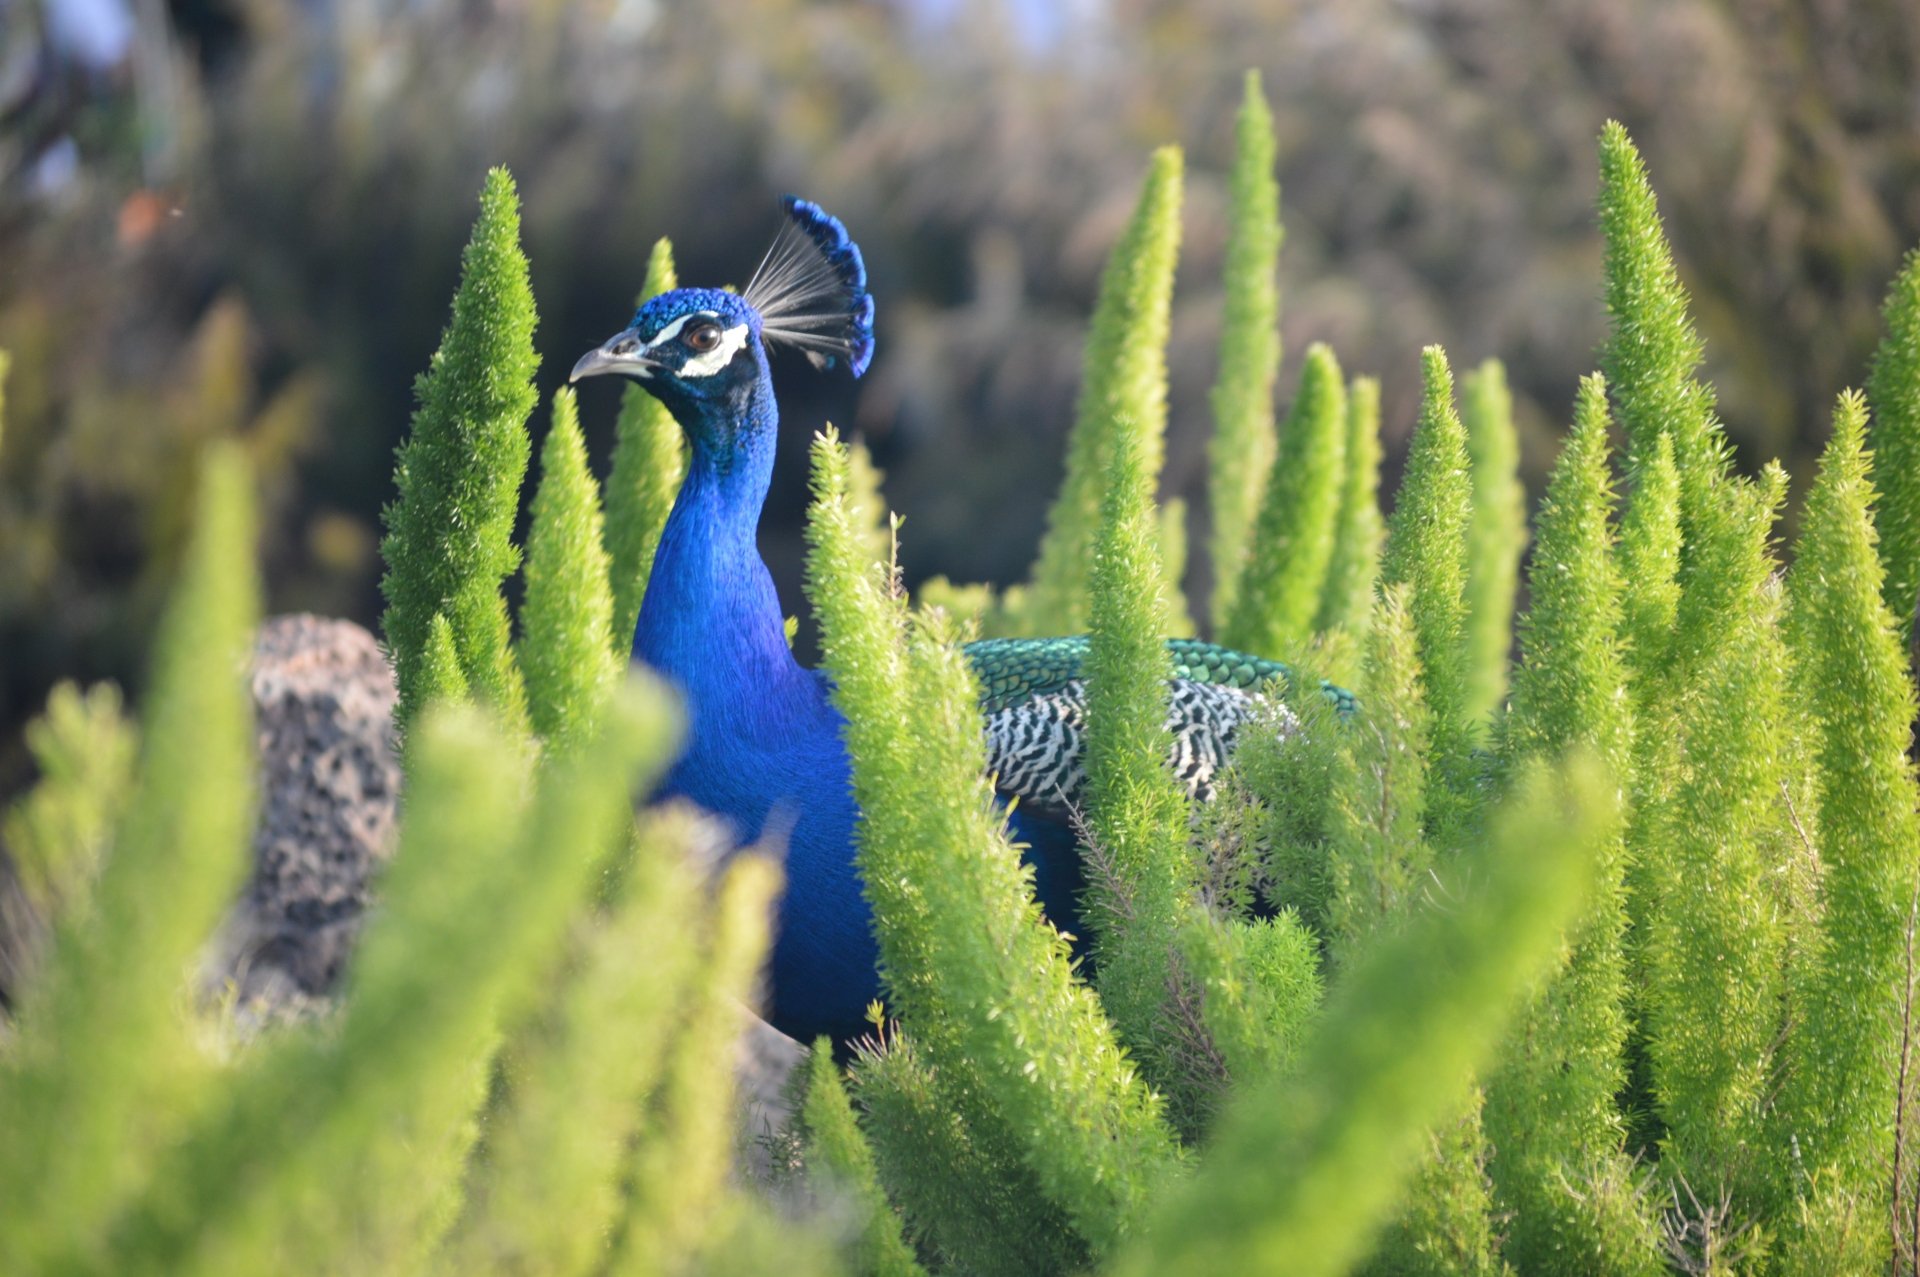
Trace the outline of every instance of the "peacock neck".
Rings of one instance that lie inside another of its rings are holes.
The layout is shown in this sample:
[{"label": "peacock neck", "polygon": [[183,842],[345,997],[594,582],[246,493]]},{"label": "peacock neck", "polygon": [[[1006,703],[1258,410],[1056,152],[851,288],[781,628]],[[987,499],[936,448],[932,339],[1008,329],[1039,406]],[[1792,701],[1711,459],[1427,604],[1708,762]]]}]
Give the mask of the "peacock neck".
[{"label": "peacock neck", "polygon": [[777,405],[763,363],[761,375],[740,394],[722,402],[682,402],[669,405],[693,444],[688,472],[660,539],[634,639],[634,655],[677,682],[687,699],[697,742],[703,720],[722,718],[737,726],[758,715],[782,715],[794,700],[819,697],[811,676],[796,663],[787,642],[777,593],[757,546],[757,525],[771,481],[778,424]]}]

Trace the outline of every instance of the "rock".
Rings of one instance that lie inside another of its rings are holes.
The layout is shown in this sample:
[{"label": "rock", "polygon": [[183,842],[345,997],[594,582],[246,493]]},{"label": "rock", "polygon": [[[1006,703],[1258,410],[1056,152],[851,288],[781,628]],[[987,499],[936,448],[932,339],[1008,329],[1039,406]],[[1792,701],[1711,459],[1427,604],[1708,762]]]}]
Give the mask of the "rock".
[{"label": "rock", "polygon": [[250,1015],[298,1012],[335,991],[369,903],[372,880],[392,851],[401,780],[392,717],[397,694],[386,655],[373,635],[356,624],[306,615],[273,617],[261,627],[255,643],[251,678],[260,761],[260,805],[252,877],[224,930],[214,967],[215,983],[230,986],[241,1010]]}]

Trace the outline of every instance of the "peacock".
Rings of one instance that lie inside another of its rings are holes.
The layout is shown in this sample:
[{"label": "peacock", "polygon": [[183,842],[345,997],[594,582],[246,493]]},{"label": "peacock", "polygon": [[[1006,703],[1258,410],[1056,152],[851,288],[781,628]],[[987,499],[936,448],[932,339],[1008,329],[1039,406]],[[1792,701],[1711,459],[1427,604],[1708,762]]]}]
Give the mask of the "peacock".
[{"label": "peacock", "polygon": [[[810,201],[787,196],[782,229],[743,292],[683,287],[645,301],[628,326],[576,362],[570,380],[605,374],[625,375],[662,401],[690,440],[690,466],[661,536],[633,638],[632,657],[665,675],[682,693],[689,721],[688,747],[662,782],[661,796],[683,796],[729,821],[743,846],[768,833],[785,846],[787,881],[770,962],[768,1019],[802,1041],[824,1034],[841,1043],[864,1030],[866,1008],[878,994],[877,948],[855,864],[856,809],[839,715],[823,673],[800,666],[790,649],[773,581],[756,545],[757,527],[773,474],[778,412],[767,356],[769,344],[797,347],[821,370],[842,362],[859,378],[874,353],[874,304],[860,251],[838,220]],[[1081,672],[1089,641],[1084,637],[979,640],[965,648],[981,686],[991,772],[1034,871],[1037,897],[1054,923],[1077,935],[1081,869],[1073,823],[1084,780],[1085,686]],[[1193,640],[1170,640],[1174,678],[1168,717],[1172,765],[1191,793],[1203,799],[1233,748],[1236,730],[1284,691],[1289,672],[1282,664]],[[1283,732],[1298,722],[1282,705],[1272,710]]]}]

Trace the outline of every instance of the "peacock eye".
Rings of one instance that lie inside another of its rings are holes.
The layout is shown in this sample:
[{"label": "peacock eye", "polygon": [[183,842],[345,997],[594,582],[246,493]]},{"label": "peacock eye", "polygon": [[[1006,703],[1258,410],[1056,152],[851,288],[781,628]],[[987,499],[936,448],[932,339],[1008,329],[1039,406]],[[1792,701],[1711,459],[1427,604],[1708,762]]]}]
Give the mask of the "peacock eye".
[{"label": "peacock eye", "polygon": [[686,345],[695,352],[703,353],[711,351],[719,345],[722,337],[722,331],[718,323],[704,322],[691,327],[686,332],[683,339]]}]

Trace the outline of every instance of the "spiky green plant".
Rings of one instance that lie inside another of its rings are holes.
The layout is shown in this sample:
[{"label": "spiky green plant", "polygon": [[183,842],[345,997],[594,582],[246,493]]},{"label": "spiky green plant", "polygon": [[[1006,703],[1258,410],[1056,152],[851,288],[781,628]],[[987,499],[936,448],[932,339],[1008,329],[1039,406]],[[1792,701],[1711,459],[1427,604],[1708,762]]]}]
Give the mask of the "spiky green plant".
[{"label": "spiky green plant", "polygon": [[1358,951],[1381,926],[1406,914],[1429,885],[1434,855],[1422,829],[1428,786],[1430,716],[1426,706],[1406,586],[1392,586],[1383,591],[1372,618],[1361,692],[1366,707],[1350,735],[1341,741],[1333,763],[1325,854],[1330,885],[1326,914],[1326,940],[1336,963]]},{"label": "spiky green plant", "polygon": [[313,1271],[366,1270],[420,1262],[450,1221],[461,1171],[499,1022],[519,1016],[557,952],[570,920],[615,848],[625,846],[630,792],[662,767],[675,739],[674,718],[661,691],[636,684],[617,699],[594,744],[543,770],[530,804],[518,782],[525,758],[519,742],[472,707],[443,706],[421,720],[400,849],[383,881],[384,909],[358,953],[344,1016],[328,1034],[303,1036],[231,1080],[221,1104],[207,1109],[113,1229],[73,1272],[269,1271],[294,1262]]},{"label": "spiky green plant", "polygon": [[1668,1128],[1662,1167],[1705,1192],[1733,1191],[1750,1210],[1780,1169],[1766,1150],[1760,1123],[1775,1043],[1787,914],[1783,868],[1790,860],[1782,789],[1786,781],[1788,660],[1777,630],[1779,607],[1769,536],[1785,483],[1778,471],[1764,485],[1726,484],[1701,541],[1693,583],[1728,600],[1724,611],[1688,618],[1685,599],[1676,645],[1687,670],[1684,696],[1667,715],[1649,720],[1647,731],[1672,734],[1680,758],[1669,793],[1659,796],[1636,832],[1649,850],[1641,873],[1651,896],[1644,943],[1644,1000],[1649,1059],[1659,1114]]},{"label": "spiky green plant", "polygon": [[1209,398],[1214,428],[1209,443],[1209,507],[1212,529],[1210,556],[1213,573],[1211,613],[1216,631],[1224,628],[1232,614],[1250,537],[1276,451],[1273,392],[1281,355],[1277,266],[1284,233],[1280,218],[1272,116],[1257,71],[1247,71],[1236,126],[1236,149],[1229,189],[1227,245],[1223,269],[1225,291],[1219,370]]},{"label": "spiky green plant", "polygon": [[1227,646],[1272,656],[1305,641],[1319,609],[1338,532],[1349,424],[1343,375],[1330,348],[1317,342],[1307,352],[1296,399],[1282,431],[1231,620],[1222,637]]},{"label": "spiky green plant", "polygon": [[1280,1271],[1303,1276],[1346,1273],[1363,1254],[1422,1149],[1428,1124],[1456,1110],[1467,1095],[1471,1077],[1496,1045],[1517,995],[1550,963],[1591,886],[1600,847],[1617,829],[1611,782],[1582,767],[1557,784],[1536,776],[1493,818],[1488,842],[1447,869],[1439,885],[1452,907],[1421,912],[1368,949],[1333,987],[1322,1023],[1305,1047],[1297,1076],[1247,1089],[1222,1114],[1212,1152],[1195,1179],[1168,1192],[1142,1237],[1115,1266],[1119,1275]]},{"label": "spiky green plant", "polygon": [[1619,553],[1622,577],[1633,585],[1623,596],[1622,631],[1634,677],[1634,689],[1643,699],[1662,686],[1668,671],[1680,597],[1679,572],[1682,534],[1679,507],[1679,481],[1670,434],[1659,434],[1639,471],[1631,500],[1622,519]]},{"label": "spiky green plant", "polygon": [[[1488,1080],[1484,1121],[1497,1154],[1490,1168],[1499,1204],[1510,1214],[1505,1253],[1522,1272],[1547,1271],[1579,1254],[1598,1272],[1651,1272],[1657,1267],[1650,1218],[1634,1226],[1624,1198],[1593,1193],[1585,1186],[1618,1179],[1623,1126],[1614,1098],[1624,1084],[1623,1055],[1627,1036],[1625,843],[1617,837],[1602,844],[1592,896],[1571,935],[1567,954],[1528,1002]],[[1581,383],[1574,423],[1538,515],[1538,541],[1530,564],[1531,600],[1519,626],[1523,660],[1516,673],[1503,744],[1505,767],[1552,759],[1577,746],[1593,751],[1623,782],[1633,767],[1632,722],[1620,633],[1623,583],[1615,563],[1605,383],[1596,373]],[[1616,1239],[1623,1223],[1639,1244]]]},{"label": "spiky green plant", "polygon": [[1151,484],[1139,439],[1123,428],[1113,437],[1100,524],[1093,547],[1091,631],[1087,661],[1087,791],[1091,848],[1087,918],[1094,926],[1099,963],[1096,985],[1121,1039],[1148,1068],[1149,1076],[1162,1089],[1179,1086],[1184,1073],[1162,1044],[1170,982],[1168,956],[1193,894],[1194,872],[1187,841],[1189,803],[1168,767],[1165,722],[1172,669],[1164,638],[1165,621]]},{"label": "spiky green plant", "polygon": [[879,1277],[918,1277],[925,1272],[902,1235],[902,1225],[878,1179],[873,1152],[859,1128],[829,1041],[824,1038],[817,1040],[806,1066],[806,1087],[801,1113],[809,1178],[816,1195],[845,1209],[853,1238],[852,1256],[859,1271]]},{"label": "spiky green plant", "polygon": [[251,476],[238,450],[222,444],[208,451],[201,472],[196,523],[175,593],[158,632],[135,784],[84,913],[59,928],[44,975],[31,986],[18,1014],[24,1045],[0,1077],[0,1123],[8,1133],[0,1155],[0,1265],[17,1272],[43,1271],[100,1237],[204,1095],[209,1063],[193,1042],[189,1024],[176,1013],[193,960],[241,879],[253,802],[251,710],[242,676],[258,611]]},{"label": "spiky green plant", "polygon": [[954,1070],[934,1070],[908,1035],[882,1026],[880,1037],[862,1043],[853,1075],[856,1096],[883,1185],[909,1218],[938,1264],[963,1272],[1074,1273],[1088,1268],[1088,1252],[1065,1213],[1049,1201],[1033,1169],[1023,1160],[1017,1141],[1003,1124],[969,1122],[961,1115],[979,1103]]},{"label": "spiky green plant", "polygon": [[1467,714],[1472,719],[1483,719],[1497,709],[1506,694],[1508,658],[1520,562],[1527,542],[1526,495],[1518,476],[1520,453],[1504,366],[1496,359],[1487,359],[1462,380],[1461,410],[1471,468],[1473,501],[1468,531],[1466,584]]},{"label": "spiky green plant", "polygon": [[1381,584],[1407,586],[1406,608],[1412,625],[1430,723],[1428,737],[1433,783],[1426,801],[1426,827],[1440,846],[1450,848],[1460,836],[1475,800],[1474,733],[1468,711],[1465,635],[1466,538],[1473,503],[1465,432],[1454,405],[1453,382],[1444,352],[1435,345],[1422,353],[1423,399],[1405,474],[1390,525],[1381,567]]},{"label": "spiky green plant", "polygon": [[1912,906],[1920,795],[1906,752],[1916,705],[1895,617],[1887,609],[1873,523],[1874,494],[1865,444],[1867,406],[1857,394],[1841,396],[1818,479],[1809,495],[1789,585],[1792,638],[1798,681],[1816,727],[1821,872],[1818,946],[1800,969],[1794,1001],[1803,1017],[1791,1039],[1794,1060],[1780,1105],[1801,1161],[1816,1175],[1831,1166],[1837,1182],[1873,1214],[1883,1201],[1899,1060],[1903,937]]},{"label": "spiky green plant", "polygon": [[1904,636],[1909,636],[1920,592],[1920,248],[1909,253],[1889,290],[1884,309],[1886,333],[1876,352],[1868,384],[1868,398],[1873,412],[1868,436],[1874,458],[1875,483],[1882,495],[1874,513],[1884,574],[1884,597]]},{"label": "spiky green plant", "polygon": [[697,886],[685,859],[698,817],[682,808],[650,814],[633,841],[632,860],[612,903],[576,918],[555,978],[557,997],[536,1009],[510,1036],[503,1052],[506,1099],[488,1123],[481,1154],[469,1167],[464,1213],[444,1252],[453,1271],[567,1275],[596,1272],[623,1200],[623,1175],[640,1125],[642,1106],[663,1065],[698,943],[687,922],[699,913]]},{"label": "spiky green plant", "polygon": [[1101,494],[1116,432],[1127,426],[1138,433],[1145,470],[1157,480],[1162,465],[1166,416],[1166,348],[1174,273],[1179,249],[1183,162],[1179,149],[1167,146],[1155,152],[1131,221],[1108,259],[1086,346],[1082,382],[1061,487],[1050,508],[1021,623],[1027,633],[1068,634],[1084,631],[1089,613],[1090,552],[1099,522]]},{"label": "spiky green plant", "polygon": [[518,668],[513,664],[502,584],[520,563],[511,537],[531,445],[525,424],[535,403],[534,305],[519,239],[519,205],[512,178],[503,168],[488,173],[448,327],[426,373],[416,381],[417,410],[396,461],[397,499],[385,510],[383,630],[396,672],[403,730],[417,716],[423,702],[422,665],[434,613],[446,614],[467,683],[515,729],[525,724],[526,698]]},{"label": "spiky green plant", "polygon": [[1682,484],[1683,524],[1695,521],[1712,501],[1712,485],[1725,470],[1724,443],[1713,420],[1713,395],[1696,376],[1704,351],[1688,312],[1688,300],[1666,239],[1646,167],[1622,124],[1609,120],[1599,141],[1600,188],[1599,213],[1605,244],[1605,297],[1611,323],[1602,363],[1628,442],[1628,466],[1636,484],[1661,435],[1670,435]]},{"label": "spiky green plant", "polygon": [[733,1069],[717,1066],[743,1026],[740,1005],[751,1000],[769,938],[769,912],[782,880],[778,867],[766,856],[748,855],[732,860],[718,889],[709,941],[697,960],[692,995],[683,1026],[673,1040],[660,1091],[653,1104],[646,1136],[635,1146],[627,1211],[609,1272],[639,1276],[682,1267],[705,1251],[708,1228],[724,1205],[731,1144]]},{"label": "spiky green plant", "polygon": [[1385,531],[1378,503],[1381,458],[1379,382],[1373,377],[1356,377],[1347,394],[1348,413],[1344,471],[1332,553],[1314,626],[1320,632],[1341,629],[1352,632],[1363,626],[1371,606]]},{"label": "spiky green plant", "polygon": [[552,747],[569,748],[592,736],[600,711],[619,673],[611,635],[612,601],[598,487],[590,473],[573,390],[563,388],[554,395],[551,427],[542,450],[539,484],[532,505],[518,664],[524,672],[531,728]]},{"label": "spiky green plant", "polygon": [[428,640],[421,663],[419,682],[419,694],[423,705],[441,702],[463,702],[470,699],[471,692],[461,667],[451,626],[444,613],[435,612],[431,622]]},{"label": "spiky green plant", "polygon": [[857,858],[878,924],[882,969],[891,1004],[940,1070],[954,1070],[963,1086],[978,1087],[969,1123],[1006,1129],[1045,1193],[1097,1254],[1124,1236],[1149,1192],[1179,1161],[1159,1103],[1120,1051],[1092,993],[1073,978],[1063,938],[1041,918],[1030,885],[989,802],[976,686],[965,658],[938,630],[908,620],[879,569],[863,556],[847,504],[845,451],[831,433],[816,440],[808,590],[821,619],[823,653],[847,727],[854,790],[862,811]]},{"label": "spiky green plant", "polygon": [[120,692],[111,684],[97,684],[82,692],[74,683],[62,682],[51,691],[44,714],[27,725],[23,737],[40,775],[38,782],[5,815],[0,832],[26,900],[43,924],[62,917],[90,898],[94,880],[121,815],[133,773],[137,743],[137,732],[123,714]]}]

